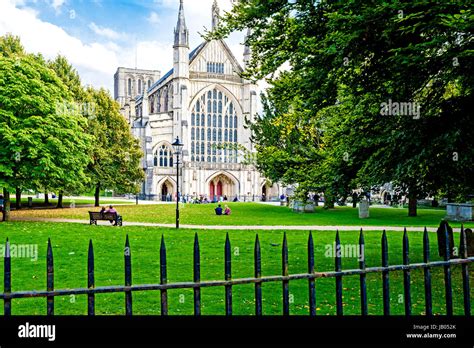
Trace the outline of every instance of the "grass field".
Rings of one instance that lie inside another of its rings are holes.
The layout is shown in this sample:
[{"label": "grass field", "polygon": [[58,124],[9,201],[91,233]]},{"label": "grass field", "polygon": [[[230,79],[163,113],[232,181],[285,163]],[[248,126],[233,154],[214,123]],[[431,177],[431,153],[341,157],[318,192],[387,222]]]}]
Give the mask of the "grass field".
[{"label": "grass field", "polygon": [[[289,208],[285,207],[265,205],[256,203],[228,203],[232,211],[232,216],[215,216],[214,211],[215,205],[200,205],[182,204],[180,208],[181,216],[181,224],[197,225],[248,226],[287,226],[292,225],[305,226],[309,225],[330,226],[362,226],[397,226],[414,227],[418,226],[437,227],[445,215],[445,210],[419,209],[417,218],[407,217],[407,209],[385,208],[370,208],[370,219],[359,219],[358,210],[350,207],[339,207],[329,210],[318,207],[315,214],[300,214],[292,212]],[[123,216],[124,221],[171,224],[175,223],[175,206],[171,204],[163,205],[134,205],[118,207],[119,213]],[[76,208],[78,209],[48,210],[25,210],[13,212],[13,218],[58,218],[88,220],[88,212],[92,208]],[[474,223],[466,223],[467,227],[474,227]],[[460,227],[459,223],[452,222],[452,226]]]},{"label": "grass field", "polygon": [[[123,251],[126,235],[130,237],[133,273],[133,284],[159,283],[159,250],[161,235],[165,236],[168,260],[168,282],[192,281],[192,257],[194,233],[199,233],[201,249],[201,264],[202,280],[222,280],[224,276],[224,244],[226,231],[209,231],[177,230],[142,227],[113,228],[106,226],[93,227],[78,224],[23,222],[0,223],[0,240],[5,241],[8,236],[12,244],[38,244],[39,258],[35,261],[25,258],[12,258],[12,286],[14,291],[46,289],[46,251],[48,237],[52,240],[55,270],[55,289],[87,287],[87,253],[89,240],[93,239],[95,254],[96,286],[122,285],[124,281],[124,268]],[[233,255],[232,271],[233,278],[252,277],[255,230],[230,231]],[[281,248],[283,231],[259,231],[262,251],[262,272],[264,276],[281,274]],[[307,243],[308,233],[303,231],[292,231],[288,233],[290,274],[307,272]],[[318,315],[335,315],[335,279],[321,279],[316,282]],[[332,245],[335,238],[335,232],[318,232],[314,234],[316,267],[318,271],[334,271],[334,259],[325,255],[327,245]],[[254,289],[252,285],[233,287],[234,315],[254,315]],[[350,315],[360,314],[359,289],[359,276],[350,276],[343,279],[344,297],[344,313]],[[290,286],[291,314],[304,315],[308,314],[308,281],[291,281]],[[193,290],[170,290],[169,295],[169,310],[172,315],[191,315],[193,311]],[[160,292],[143,292],[133,294],[134,314],[155,315],[160,313]],[[204,315],[224,315],[224,288],[202,289],[202,311]],[[124,294],[102,294],[96,296],[96,313],[102,315],[124,315]],[[282,313],[281,299],[282,285],[266,283],[263,287],[263,310],[265,315],[277,315]],[[382,283],[380,274],[369,274],[367,278],[369,314],[382,315]],[[66,315],[86,315],[87,302],[85,296],[73,297],[57,297],[55,301],[55,313]],[[391,311],[395,316],[404,314],[403,295],[403,272],[392,272],[390,276]],[[44,315],[46,311],[46,299],[13,299],[12,312],[16,315]],[[424,314],[424,288],[422,270],[413,270],[411,276],[413,314]],[[366,232],[366,267],[381,266],[380,232]],[[433,311],[438,314],[445,314],[443,269],[433,269]],[[389,231],[388,236],[390,264],[402,264],[402,233]],[[459,267],[453,267],[452,271],[455,314],[463,315],[462,281]],[[409,233],[411,263],[422,262],[422,232]],[[358,232],[342,232],[341,244],[358,244]],[[439,260],[437,253],[436,234],[430,234],[432,260]],[[357,258],[343,258],[343,269],[358,268]],[[3,270],[3,259],[0,257],[0,270]],[[3,284],[3,272],[0,272],[0,284]],[[455,239],[457,244],[460,236],[455,233]],[[4,309],[0,304],[0,316]]]}]

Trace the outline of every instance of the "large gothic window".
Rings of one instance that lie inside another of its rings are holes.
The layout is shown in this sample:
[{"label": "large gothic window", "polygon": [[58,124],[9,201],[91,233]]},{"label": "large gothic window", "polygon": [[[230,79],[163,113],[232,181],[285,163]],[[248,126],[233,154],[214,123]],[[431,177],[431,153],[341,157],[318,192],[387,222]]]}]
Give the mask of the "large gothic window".
[{"label": "large gothic window", "polygon": [[191,115],[191,141],[199,141],[191,145],[191,161],[196,162],[231,163],[237,163],[237,151],[235,147],[238,141],[238,118],[236,108],[231,99],[221,92],[215,89],[203,95],[196,103],[193,108]]},{"label": "large gothic window", "polygon": [[157,167],[173,167],[173,153],[171,147],[165,145],[162,145],[155,151],[154,156],[154,166]]}]

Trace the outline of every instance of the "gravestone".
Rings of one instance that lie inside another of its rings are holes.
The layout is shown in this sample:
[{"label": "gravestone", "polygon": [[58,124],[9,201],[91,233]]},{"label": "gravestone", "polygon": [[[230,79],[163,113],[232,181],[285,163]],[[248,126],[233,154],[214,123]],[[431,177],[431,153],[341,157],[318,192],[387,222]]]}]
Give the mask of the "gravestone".
[{"label": "gravestone", "polygon": [[467,249],[468,257],[473,257],[474,255],[474,235],[472,229],[469,229],[469,228],[465,230],[466,238]]},{"label": "gravestone", "polygon": [[466,203],[467,204],[448,203],[446,207],[447,211],[446,219],[456,221],[470,221],[474,220],[474,205]]},{"label": "gravestone", "polygon": [[443,220],[444,221],[441,221],[440,225],[437,231],[438,251],[440,257],[445,257],[446,243],[445,234],[446,228],[448,232],[448,237],[451,251],[450,252],[450,258],[453,258],[454,254],[455,245],[454,244],[453,229],[449,225],[447,221]]},{"label": "gravestone", "polygon": [[315,205],[311,203],[307,203],[304,207],[304,212],[307,213],[314,213],[315,211]]},{"label": "gravestone", "polygon": [[300,201],[292,201],[294,202],[291,208],[294,211],[292,212],[303,213],[314,213],[315,211],[315,205],[312,203],[304,203]]},{"label": "gravestone", "polygon": [[302,202],[300,201],[293,201],[293,205],[292,208],[293,212],[297,212],[299,213],[304,212],[304,206]]},{"label": "gravestone", "polygon": [[359,202],[359,218],[364,219],[369,218],[369,203],[367,200],[363,200]]}]

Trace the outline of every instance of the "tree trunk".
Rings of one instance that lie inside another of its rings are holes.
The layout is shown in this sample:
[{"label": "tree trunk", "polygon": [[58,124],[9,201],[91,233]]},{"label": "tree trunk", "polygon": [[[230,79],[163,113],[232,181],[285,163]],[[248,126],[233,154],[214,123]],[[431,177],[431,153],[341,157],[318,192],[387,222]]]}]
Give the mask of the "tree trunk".
[{"label": "tree trunk", "polygon": [[62,209],[63,207],[63,193],[64,192],[60,191],[58,196],[58,200],[57,207],[58,209]]},{"label": "tree trunk", "polygon": [[2,220],[7,222],[10,221],[10,207],[11,209],[10,192],[6,189],[4,187],[3,192],[4,199],[4,203],[3,212],[2,210],[3,215]]},{"label": "tree trunk", "polygon": [[335,205],[335,199],[333,195],[329,194],[325,194],[324,199],[324,208],[327,209],[334,209]]},{"label": "tree trunk", "polygon": [[359,197],[355,194],[353,194],[352,197],[353,203],[352,201],[352,206],[353,208],[357,208],[358,198]]},{"label": "tree trunk", "polygon": [[100,183],[97,183],[95,193],[95,207],[100,207]]},{"label": "tree trunk", "polygon": [[45,205],[49,205],[49,195],[46,191],[45,193],[45,197],[44,201]]},{"label": "tree trunk", "polygon": [[408,216],[411,217],[416,217],[417,215],[417,201],[416,196],[410,196],[408,197],[409,201],[408,211]]},{"label": "tree trunk", "polygon": [[18,211],[19,210],[22,208],[21,197],[22,192],[21,188],[16,187],[16,198],[15,207]]}]

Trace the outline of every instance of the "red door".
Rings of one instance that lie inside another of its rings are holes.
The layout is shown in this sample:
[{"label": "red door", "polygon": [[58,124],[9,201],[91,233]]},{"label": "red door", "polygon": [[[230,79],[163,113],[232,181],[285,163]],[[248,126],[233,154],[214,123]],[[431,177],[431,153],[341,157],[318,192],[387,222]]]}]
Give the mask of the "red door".
[{"label": "red door", "polygon": [[217,185],[217,196],[220,197],[222,196],[223,190],[223,186],[221,181],[219,181]]},{"label": "red door", "polygon": [[212,182],[210,185],[210,198],[213,202],[215,193],[214,190],[214,185]]}]

